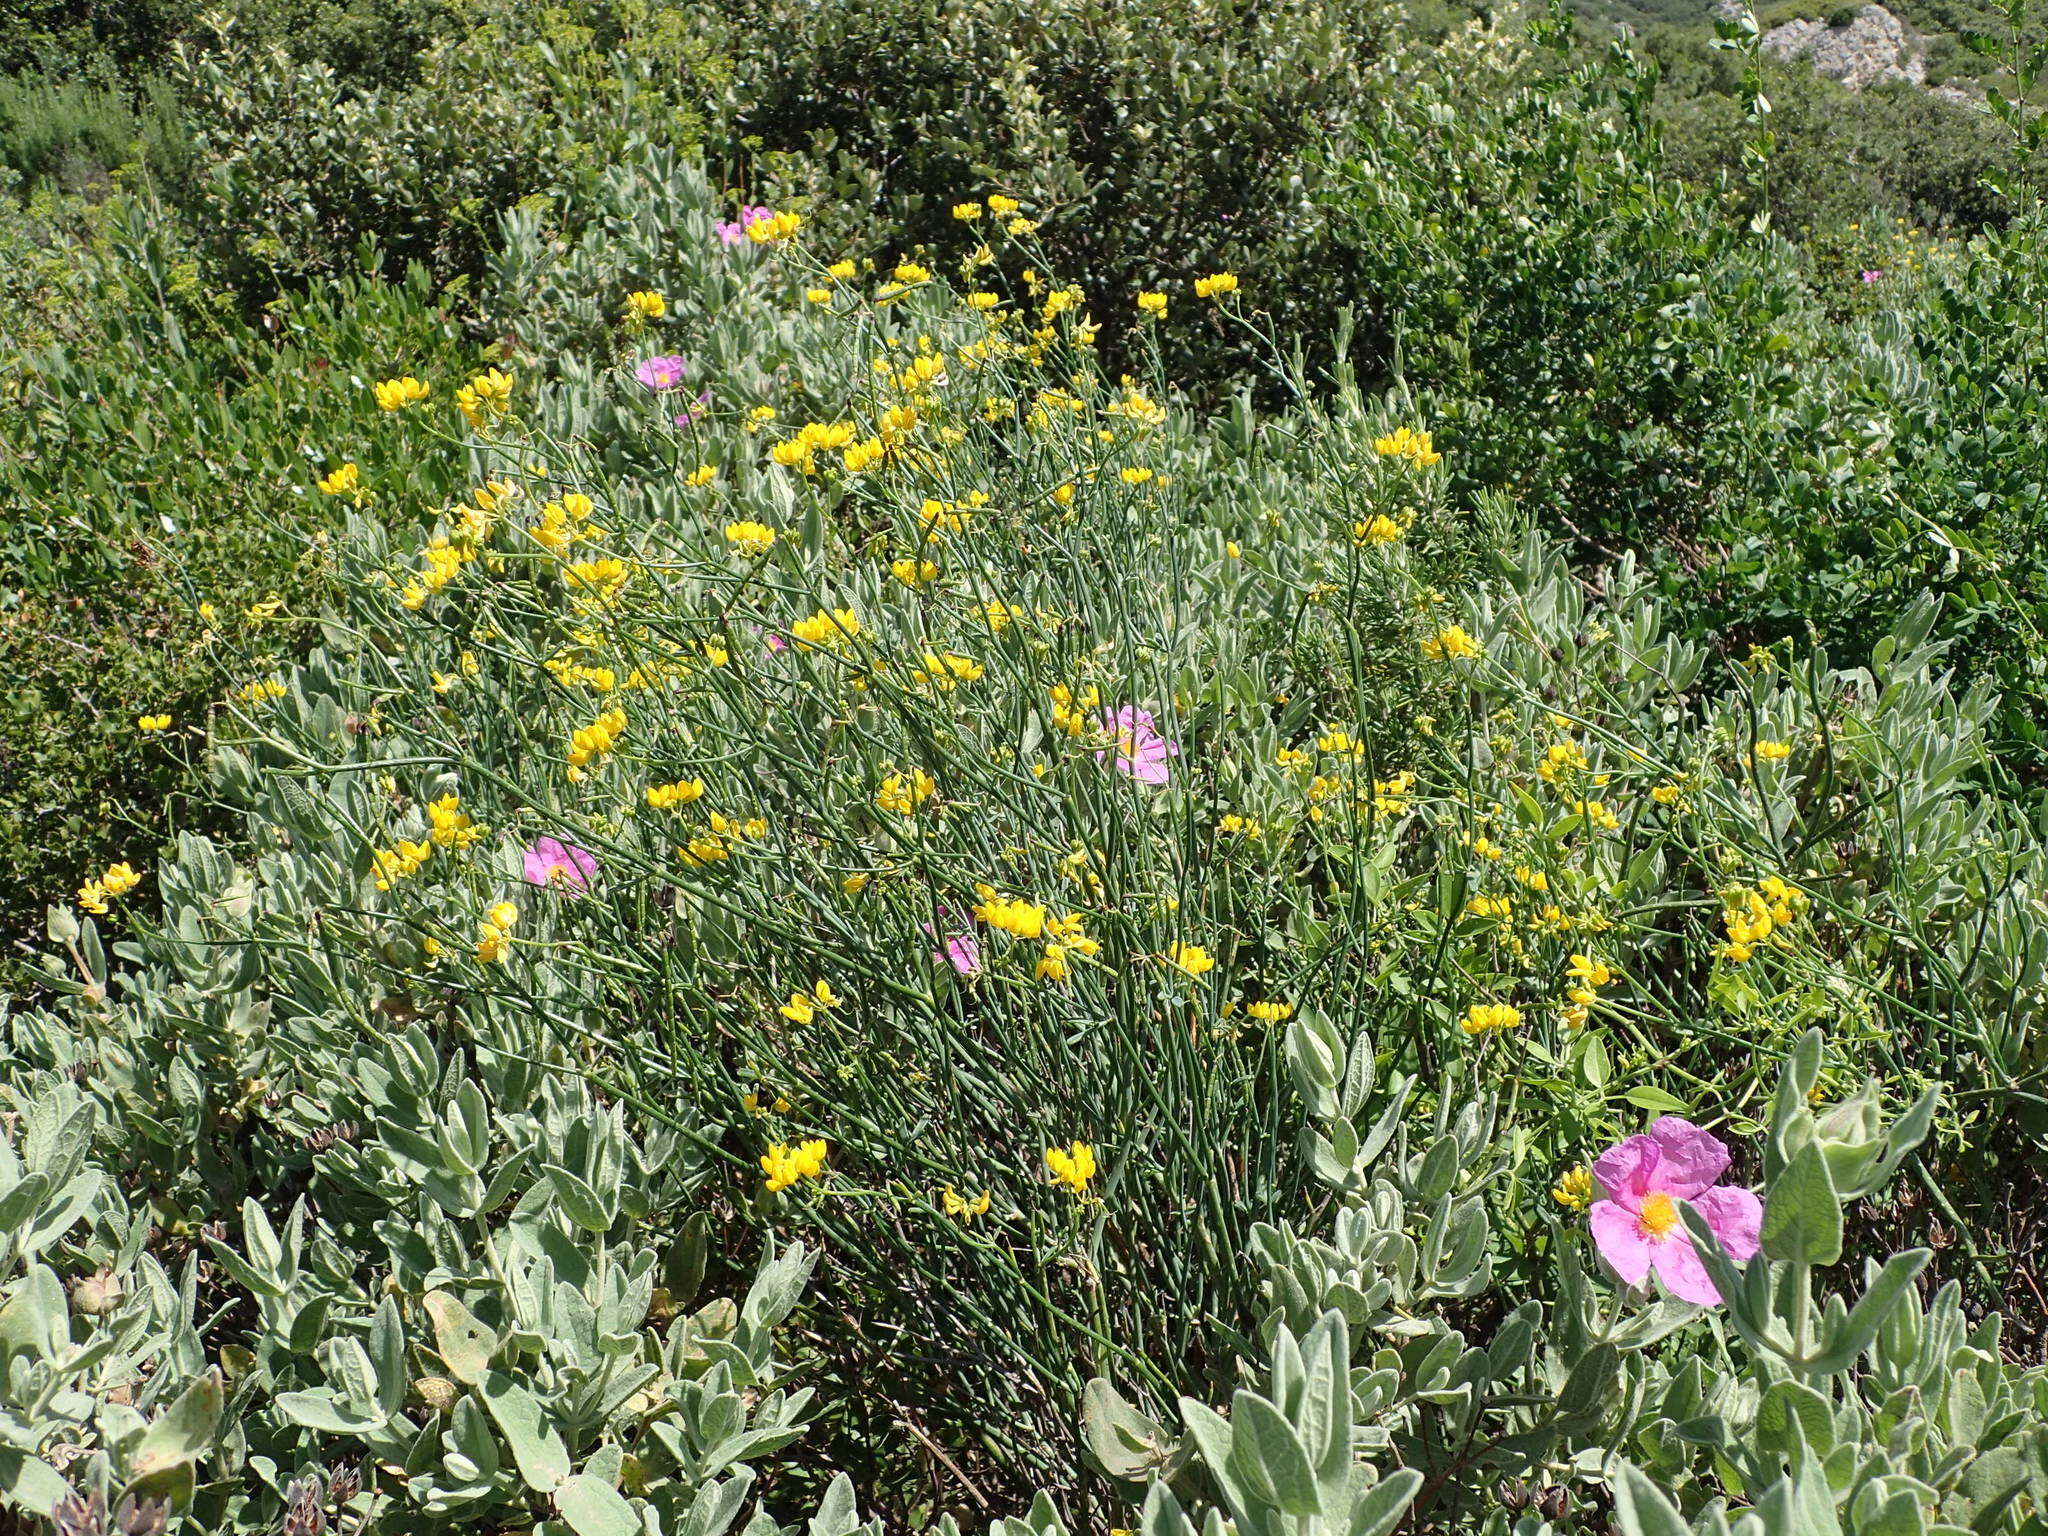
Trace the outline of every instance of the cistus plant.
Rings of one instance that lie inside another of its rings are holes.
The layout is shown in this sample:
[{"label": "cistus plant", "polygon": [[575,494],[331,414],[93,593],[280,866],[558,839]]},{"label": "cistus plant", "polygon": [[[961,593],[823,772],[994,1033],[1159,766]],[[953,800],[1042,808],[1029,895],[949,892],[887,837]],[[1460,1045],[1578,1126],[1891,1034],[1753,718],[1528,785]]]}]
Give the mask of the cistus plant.
[{"label": "cistus plant", "polygon": [[[56,1101],[75,1130],[22,1158],[82,1213],[7,1273],[3,1317],[42,1319],[10,1383],[18,1503],[154,1498],[183,1529],[264,1529],[296,1508],[354,1528],[724,1532],[738,1519],[930,1527],[1506,1531],[1639,1510],[1633,1464],[1690,1518],[1810,1482],[1781,1406],[1820,1455],[1845,1523],[1913,1488],[1989,1529],[2028,1518],[2003,1470],[2039,1460],[2018,1408],[2035,1390],[1904,1256],[1845,1286],[1827,1240],[1922,1147],[1966,1148],[2038,1049],[2040,846],[2027,824],[1973,789],[1990,699],[1949,689],[1925,604],[1861,667],[1783,645],[1723,661],[1672,633],[1649,578],[1624,559],[1591,588],[1501,498],[1459,499],[1426,394],[1369,396],[1351,379],[1295,414],[1192,412],[1159,370],[1105,367],[1098,317],[1128,308],[1140,340],[1180,323],[1259,326],[1255,278],[1093,293],[1055,274],[1024,215],[869,271],[770,202],[728,219],[701,171],[663,151],[611,167],[589,191],[617,238],[555,246],[528,214],[508,221],[505,271],[534,295],[512,356],[372,379],[305,471],[346,522],[309,553],[332,600],[218,631],[213,655],[231,673],[206,765],[239,834],[80,868],[78,898],[51,910],[38,1005],[14,1012],[1,1086],[27,1125]],[[1645,1131],[1693,1176],[1593,1187],[1600,1151]],[[1758,1254],[1686,1203],[1756,1183]],[[176,1438],[168,1472],[131,1449],[194,1390]],[[71,1355],[130,1312],[117,1367]]]}]

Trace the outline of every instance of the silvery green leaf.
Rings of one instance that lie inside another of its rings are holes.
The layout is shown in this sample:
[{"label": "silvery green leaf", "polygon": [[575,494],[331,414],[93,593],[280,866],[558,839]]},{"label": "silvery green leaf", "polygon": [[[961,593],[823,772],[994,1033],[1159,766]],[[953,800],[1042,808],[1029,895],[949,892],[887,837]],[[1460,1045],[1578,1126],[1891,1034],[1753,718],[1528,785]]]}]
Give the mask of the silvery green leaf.
[{"label": "silvery green leaf", "polygon": [[566,1478],[555,1491],[555,1504],[562,1518],[579,1536],[641,1536],[643,1525],[631,1504],[608,1482],[584,1472]]},{"label": "silvery green leaf", "polygon": [[1344,1536],[1387,1536],[1406,1512],[1423,1482],[1422,1474],[1410,1467],[1391,1472],[1352,1507]]},{"label": "silvery green leaf", "polygon": [[579,1176],[568,1169],[549,1163],[543,1170],[563,1213],[577,1226],[594,1235],[601,1235],[611,1228],[614,1218],[597,1192]]},{"label": "silvery green leaf", "polygon": [[1633,1464],[1623,1463],[1613,1485],[1617,1522],[1623,1536],[1693,1536],[1680,1512],[1651,1480]]},{"label": "silvery green leaf", "polygon": [[540,1492],[553,1492],[570,1474],[570,1458],[558,1431],[548,1422],[538,1401],[509,1375],[491,1369],[482,1374],[479,1384],[484,1403],[505,1439],[526,1486]]},{"label": "silvery green leaf", "polygon": [[423,1298],[422,1305],[435,1331],[436,1350],[454,1380],[473,1385],[480,1381],[499,1345],[498,1337],[475,1318],[457,1297],[446,1291],[431,1291]]},{"label": "silvery green leaf", "polygon": [[1843,1239],[1843,1211],[1828,1171],[1825,1157],[1817,1144],[1809,1143],[1794,1154],[1779,1175],[1767,1186],[1761,1230],[1761,1252],[1767,1258],[1815,1266],[1830,1265],[1840,1258]]},{"label": "silvery green leaf", "polygon": [[1900,1305],[1931,1258],[1930,1250],[1915,1249],[1891,1256],[1842,1322],[1822,1331],[1818,1351],[1807,1361],[1807,1369],[1817,1374],[1830,1375],[1847,1370],[1878,1335],[1896,1307]]},{"label": "silvery green leaf", "polygon": [[1320,1497],[1314,1470],[1300,1439],[1278,1407],[1258,1394],[1240,1391],[1232,1403],[1233,1437],[1229,1463],[1240,1484],[1294,1516],[1307,1517],[1320,1512]]}]

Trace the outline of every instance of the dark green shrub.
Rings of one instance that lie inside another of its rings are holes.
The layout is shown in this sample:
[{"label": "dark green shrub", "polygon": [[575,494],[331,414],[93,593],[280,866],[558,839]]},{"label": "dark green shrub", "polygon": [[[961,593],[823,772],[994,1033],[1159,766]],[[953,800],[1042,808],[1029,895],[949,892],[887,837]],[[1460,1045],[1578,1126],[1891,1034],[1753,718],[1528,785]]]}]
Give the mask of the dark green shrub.
[{"label": "dark green shrub", "polygon": [[[221,688],[208,631],[295,648],[323,597],[323,557],[313,536],[332,520],[312,484],[368,435],[405,429],[377,411],[367,383],[399,371],[447,380],[478,356],[421,268],[396,285],[356,273],[277,307],[256,327],[198,287],[195,266],[144,204],[113,204],[89,240],[42,252],[19,216],[0,228],[14,310],[0,371],[10,382],[0,418],[0,500],[12,510],[0,538],[0,661],[23,686],[9,690],[0,732],[0,856],[15,873],[0,901],[0,934],[17,935],[91,863],[142,853],[187,821],[185,768]],[[431,478],[390,493],[402,511],[455,493]],[[256,627],[241,616],[251,602],[282,596],[286,618]],[[139,735],[138,714],[171,713],[172,732]]]}]

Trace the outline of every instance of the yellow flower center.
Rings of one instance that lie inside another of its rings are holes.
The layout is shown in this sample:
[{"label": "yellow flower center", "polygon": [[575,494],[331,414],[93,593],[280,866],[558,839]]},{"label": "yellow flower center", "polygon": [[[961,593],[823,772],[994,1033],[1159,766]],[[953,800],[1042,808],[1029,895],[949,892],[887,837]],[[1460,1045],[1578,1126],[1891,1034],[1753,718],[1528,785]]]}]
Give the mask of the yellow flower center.
[{"label": "yellow flower center", "polygon": [[1639,1220],[1643,1234],[1653,1239],[1663,1239],[1677,1227],[1680,1219],[1677,1208],[1670,1196],[1660,1193],[1646,1195],[1642,1203]]}]

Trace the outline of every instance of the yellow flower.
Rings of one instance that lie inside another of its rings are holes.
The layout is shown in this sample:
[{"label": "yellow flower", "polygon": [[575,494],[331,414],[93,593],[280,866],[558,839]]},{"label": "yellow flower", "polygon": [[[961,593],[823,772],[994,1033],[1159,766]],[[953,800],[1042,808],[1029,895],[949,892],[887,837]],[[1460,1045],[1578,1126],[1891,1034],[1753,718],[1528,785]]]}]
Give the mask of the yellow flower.
[{"label": "yellow flower", "polygon": [[972,658],[948,652],[943,654],[925,652],[921,659],[921,666],[911,674],[912,684],[942,692],[951,692],[959,683],[978,681],[984,674],[984,667]]},{"label": "yellow flower", "polygon": [[1591,1203],[1594,1193],[1592,1175],[1583,1165],[1576,1165],[1564,1171],[1550,1191],[1552,1197],[1560,1206],[1573,1211],[1585,1210]]},{"label": "yellow flower", "polygon": [[890,569],[893,576],[906,585],[915,587],[936,579],[939,574],[939,567],[934,561],[903,558],[892,561]]},{"label": "yellow flower", "polygon": [[1021,204],[1016,200],[1000,194],[990,194],[986,200],[990,212],[998,216],[1012,215],[1020,210]]},{"label": "yellow flower", "polygon": [[1422,653],[1431,660],[1461,659],[1474,659],[1484,654],[1483,648],[1462,626],[1452,625],[1438,632],[1435,636],[1424,639],[1421,644]]},{"label": "yellow flower", "polygon": [[787,1188],[804,1178],[822,1177],[829,1148],[826,1140],[816,1139],[803,1142],[794,1148],[778,1143],[772,1144],[759,1162],[766,1179],[766,1189],[772,1193]]},{"label": "yellow flower", "polygon": [[108,898],[110,894],[102,883],[96,879],[88,879],[79,886],[77,893],[77,905],[88,914],[103,915],[109,911]]},{"label": "yellow flower", "polygon": [[1354,543],[1386,545],[1395,542],[1403,536],[1404,530],[1399,523],[1383,514],[1378,514],[1368,521],[1354,523],[1352,531]]},{"label": "yellow flower", "polygon": [[649,290],[631,291],[627,296],[625,314],[644,321],[662,318],[666,312],[666,301],[661,293]]},{"label": "yellow flower", "polygon": [[746,225],[745,232],[748,239],[755,244],[765,244],[786,242],[794,236],[801,223],[800,215],[787,212],[779,212],[767,217],[757,218]]},{"label": "yellow flower", "polygon": [[410,375],[378,382],[373,388],[377,406],[384,412],[392,412],[407,408],[428,398],[430,387]]},{"label": "yellow flower", "polygon": [[700,465],[686,477],[686,485],[693,487],[702,487],[716,480],[719,472],[716,466],[707,463]]},{"label": "yellow flower", "polygon": [[740,521],[727,524],[724,531],[724,538],[741,553],[750,556],[764,556],[773,545],[777,536],[774,530],[761,523],[753,521]]},{"label": "yellow flower", "polygon": [[1212,956],[1201,946],[1181,943],[1177,941],[1171,946],[1166,957],[1169,962],[1190,977],[1198,977],[1213,969],[1216,963]]},{"label": "yellow flower", "polygon": [[1194,291],[1197,297],[1206,299],[1236,292],[1239,286],[1239,279],[1235,273],[1223,272],[1199,278],[1194,282]]},{"label": "yellow flower", "polygon": [[877,807],[907,817],[914,813],[918,805],[931,798],[936,789],[936,781],[920,767],[907,775],[895,771],[887,774],[875,796]]},{"label": "yellow flower", "polygon": [[1434,451],[1430,435],[1427,431],[1416,432],[1404,426],[1374,440],[1374,449],[1380,456],[1405,460],[1416,468],[1427,468],[1439,462],[1441,455]]},{"label": "yellow flower", "polygon": [[333,496],[350,495],[360,497],[360,479],[358,465],[348,461],[317,481],[318,487],[323,493]]},{"label": "yellow flower", "polygon": [[971,222],[981,219],[984,211],[980,203],[970,201],[952,205],[951,211],[953,219],[964,222]]},{"label": "yellow flower", "polygon": [[1792,749],[1788,743],[1774,740],[1761,739],[1756,742],[1753,757],[1754,762],[1782,762],[1791,755]]},{"label": "yellow flower", "polygon": [[1096,1172],[1096,1161],[1092,1146],[1076,1139],[1066,1148],[1052,1147],[1045,1151],[1045,1161],[1056,1183],[1064,1185],[1076,1195],[1085,1195]]},{"label": "yellow flower", "polygon": [[853,610],[841,608],[828,611],[821,609],[811,616],[797,621],[791,626],[792,635],[803,649],[842,645],[860,633],[860,622]]},{"label": "yellow flower", "polygon": [[1127,466],[1120,471],[1120,477],[1125,484],[1138,485],[1150,481],[1154,476],[1154,471],[1146,466]]},{"label": "yellow flower", "polygon": [[987,1213],[991,1205],[991,1193],[986,1189],[973,1199],[966,1199],[957,1194],[950,1184],[943,1187],[941,1194],[942,1208],[946,1216],[967,1222],[980,1215]]},{"label": "yellow flower", "polygon": [[136,724],[139,731],[143,733],[158,733],[168,728],[173,720],[169,713],[162,714],[146,715],[138,717]]},{"label": "yellow flower", "polygon": [[678,780],[668,784],[649,786],[645,792],[646,801],[650,808],[666,809],[696,801],[705,794],[705,785],[700,777],[684,780]]},{"label": "yellow flower", "polygon": [[1272,1000],[1264,1000],[1248,1004],[1246,1011],[1251,1017],[1267,1023],[1283,1022],[1292,1015],[1292,1005]]},{"label": "yellow flower", "polygon": [[856,264],[850,259],[843,259],[830,265],[827,269],[828,275],[838,281],[851,282],[857,274]]},{"label": "yellow flower", "polygon": [[805,297],[807,301],[815,305],[827,305],[831,303],[833,295],[829,289],[819,288],[805,289]]},{"label": "yellow flower", "polygon": [[1164,292],[1140,290],[1136,298],[1136,306],[1141,315],[1149,319],[1163,319],[1167,311],[1168,299]]},{"label": "yellow flower", "polygon": [[457,404],[472,428],[480,428],[490,419],[507,411],[513,382],[510,376],[494,367],[474,377],[456,393]]},{"label": "yellow flower", "polygon": [[1520,1009],[1508,1004],[1475,1003],[1469,1007],[1461,1023],[1461,1028],[1469,1035],[1480,1035],[1499,1032],[1518,1027],[1522,1021]]}]

